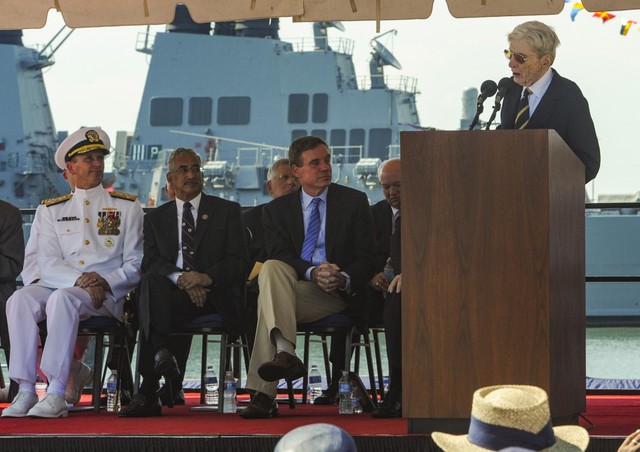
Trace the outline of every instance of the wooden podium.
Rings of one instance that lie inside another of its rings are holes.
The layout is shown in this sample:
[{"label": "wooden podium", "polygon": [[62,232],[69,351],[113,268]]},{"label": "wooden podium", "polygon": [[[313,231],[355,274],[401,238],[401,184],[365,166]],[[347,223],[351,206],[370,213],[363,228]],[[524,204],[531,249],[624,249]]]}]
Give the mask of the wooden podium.
[{"label": "wooden podium", "polygon": [[409,419],[409,433],[428,433],[435,430],[462,433],[467,431],[473,392],[480,387],[501,384],[526,384],[540,386],[548,392],[554,423],[577,422],[578,414],[586,410],[585,329],[585,281],[584,166],[554,130],[500,130],[496,131],[402,132],[402,220],[403,416]]}]

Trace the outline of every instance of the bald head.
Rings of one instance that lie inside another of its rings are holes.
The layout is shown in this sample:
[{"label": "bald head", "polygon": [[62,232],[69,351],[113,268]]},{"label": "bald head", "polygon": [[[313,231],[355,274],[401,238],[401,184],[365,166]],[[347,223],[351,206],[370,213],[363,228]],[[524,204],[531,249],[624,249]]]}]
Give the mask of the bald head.
[{"label": "bald head", "polygon": [[382,188],[385,198],[390,205],[396,209],[400,209],[401,197],[401,171],[400,158],[396,158],[385,161],[381,165],[378,171],[379,181]]}]

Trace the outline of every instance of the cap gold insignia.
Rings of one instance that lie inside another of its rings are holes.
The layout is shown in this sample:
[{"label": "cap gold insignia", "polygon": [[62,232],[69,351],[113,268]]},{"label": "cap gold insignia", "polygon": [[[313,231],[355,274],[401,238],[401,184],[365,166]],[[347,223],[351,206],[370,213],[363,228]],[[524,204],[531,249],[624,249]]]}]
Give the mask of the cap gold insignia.
[{"label": "cap gold insignia", "polygon": [[112,248],[114,246],[114,242],[111,238],[107,238],[106,240],[105,238],[104,246],[107,248]]},{"label": "cap gold insignia", "polygon": [[85,134],[85,136],[89,142],[94,143],[98,142],[100,141],[99,134],[94,130],[88,130]]},{"label": "cap gold insignia", "polygon": [[203,214],[201,218],[204,220],[207,220],[209,218],[208,214]]}]

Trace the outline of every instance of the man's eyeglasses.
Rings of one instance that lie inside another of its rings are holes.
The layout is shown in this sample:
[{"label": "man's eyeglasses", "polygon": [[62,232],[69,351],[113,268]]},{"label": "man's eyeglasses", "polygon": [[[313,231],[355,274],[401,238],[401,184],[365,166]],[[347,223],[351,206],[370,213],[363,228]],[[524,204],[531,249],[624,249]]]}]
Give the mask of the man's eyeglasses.
[{"label": "man's eyeglasses", "polygon": [[183,166],[172,172],[177,173],[181,175],[184,175],[190,172],[196,174],[198,174],[202,172],[202,168],[199,166],[194,166],[190,168]]},{"label": "man's eyeglasses", "polygon": [[529,57],[530,56],[519,53],[512,52],[511,50],[505,49],[504,52],[505,57],[509,60],[513,57],[518,64],[524,64]]}]

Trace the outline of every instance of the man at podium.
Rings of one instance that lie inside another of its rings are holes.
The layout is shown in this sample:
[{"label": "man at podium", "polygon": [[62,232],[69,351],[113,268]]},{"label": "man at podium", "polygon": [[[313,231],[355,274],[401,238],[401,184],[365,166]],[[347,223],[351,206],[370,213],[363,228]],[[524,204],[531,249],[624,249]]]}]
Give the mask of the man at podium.
[{"label": "man at podium", "polygon": [[509,47],[504,53],[508,60],[515,84],[519,85],[508,90],[504,97],[501,113],[501,129],[554,129],[585,165],[585,183],[594,179],[600,167],[600,150],[587,100],[575,83],[561,76],[551,67],[555,59],[556,49],[560,42],[554,30],[545,24],[537,21],[530,21],[519,25],[508,35]]}]

